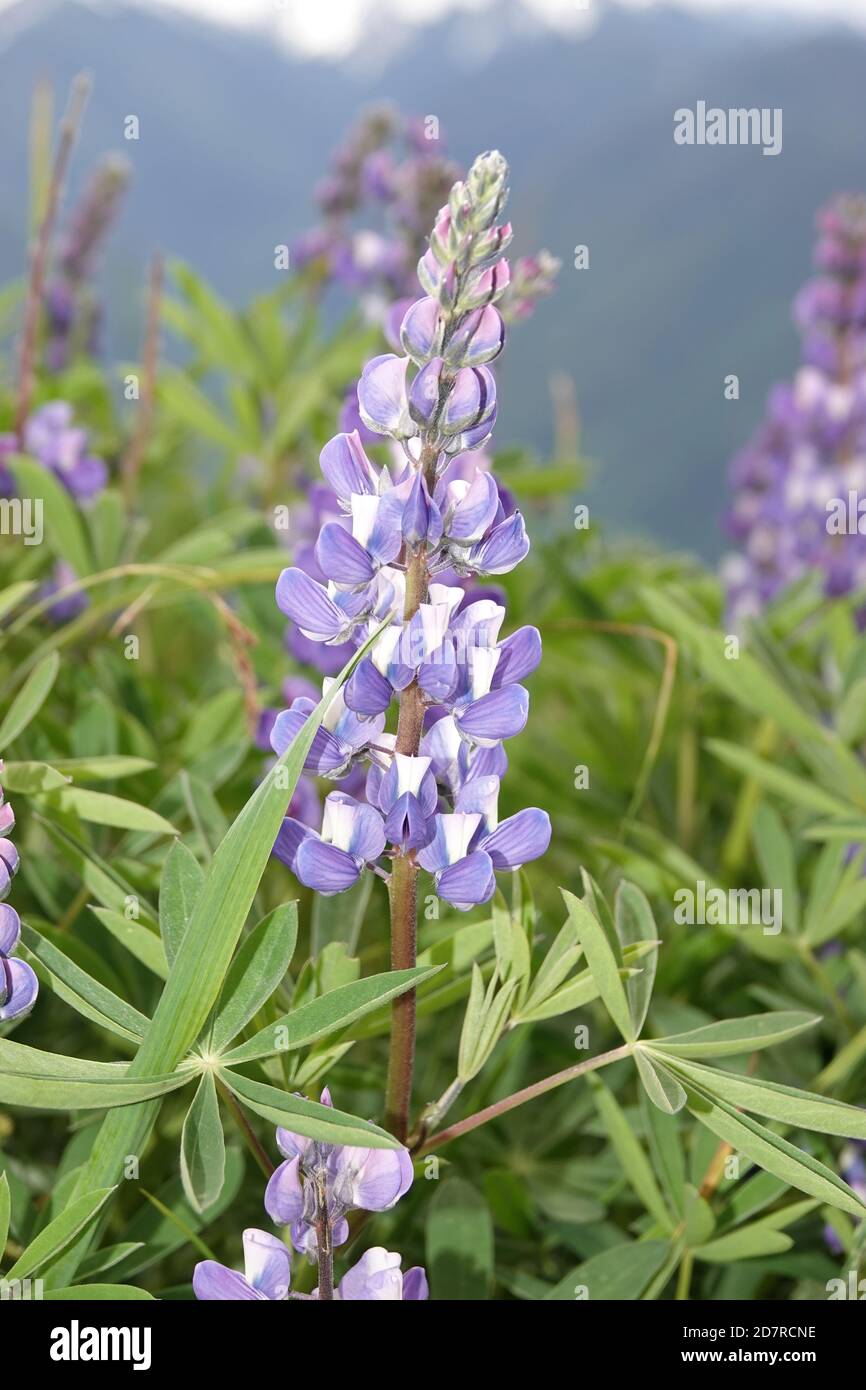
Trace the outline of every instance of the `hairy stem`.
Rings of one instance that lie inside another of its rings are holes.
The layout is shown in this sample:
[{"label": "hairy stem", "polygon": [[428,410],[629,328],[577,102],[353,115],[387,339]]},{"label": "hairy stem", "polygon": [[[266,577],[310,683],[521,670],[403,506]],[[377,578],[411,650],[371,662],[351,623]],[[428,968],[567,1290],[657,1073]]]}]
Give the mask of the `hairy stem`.
[{"label": "hairy stem", "polygon": [[318,1282],[319,1300],[333,1301],[334,1295],[333,1272],[333,1246],[330,1216],[328,1211],[326,1182],[323,1175],[317,1182],[317,1193],[315,1227],[317,1240]]},{"label": "hairy stem", "polygon": [[[411,989],[393,1002],[386,1101],[386,1126],[402,1143],[408,1136],[414,1063],[416,1022],[416,992]],[[395,855],[390,882],[391,956],[392,970],[412,968],[416,965],[417,887],[418,867],[412,851]],[[416,681],[401,693],[396,745],[396,752],[410,756],[417,756],[423,729],[424,703]],[[404,621],[411,619],[426,599],[428,588],[427,556],[423,547],[411,559],[407,569]]]},{"label": "hairy stem", "polygon": [[632,1050],[632,1044],[625,1044],[620,1047],[563,1070],[525,1088],[450,1126],[422,1142],[416,1150],[419,1154],[425,1154],[534,1099],[574,1079],[628,1056]]}]

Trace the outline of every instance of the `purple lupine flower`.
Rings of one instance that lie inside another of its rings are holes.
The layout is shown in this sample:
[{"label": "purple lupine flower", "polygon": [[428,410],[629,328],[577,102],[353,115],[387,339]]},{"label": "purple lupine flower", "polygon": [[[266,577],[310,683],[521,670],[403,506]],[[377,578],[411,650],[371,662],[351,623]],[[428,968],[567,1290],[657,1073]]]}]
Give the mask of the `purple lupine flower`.
[{"label": "purple lupine flower", "polygon": [[428,1281],[423,1267],[417,1265],[403,1273],[401,1269],[401,1256],[380,1247],[371,1247],[361,1258],[341,1279],[334,1293],[335,1299],[345,1301],[372,1300],[427,1300],[429,1296]]},{"label": "purple lupine flower", "polygon": [[15,825],[14,809],[6,799],[0,786],[0,1022],[8,1022],[22,1017],[29,1013],[36,1001],[39,986],[36,975],[26,962],[11,957],[20,940],[20,920],[17,912],[6,901],[19,865],[17,848],[9,837]]},{"label": "purple lupine flower", "polygon": [[[479,452],[495,425],[496,385],[488,365],[504,343],[503,321],[495,305],[510,281],[502,253],[511,238],[510,225],[497,222],[506,197],[507,167],[500,154],[482,155],[440,210],[418,273],[426,293],[403,313],[400,353],[379,354],[365,367],[358,385],[359,416],[370,432],[390,438],[395,462],[387,469],[371,462],[358,429],[339,432],[320,452],[328,499],[315,499],[320,531],[277,581],[277,602],[306,644],[348,652],[376,637],[316,731],[304,770],[339,781],[369,764],[364,796],[333,792],[327,799],[320,829],[290,812],[274,850],[304,884],[326,895],[347,890],[369,869],[388,879],[388,865],[403,855],[431,874],[438,894],[462,910],[490,899],[496,876],[544,854],[551,834],[547,813],[532,807],[498,824],[498,784],[508,765],[502,742],[522,732],[530,704],[522,680],[534,670],[542,656],[539,631],[529,626],[500,639],[506,609],[497,592],[466,592],[476,575],[505,573],[523,560],[529,545],[523,519]],[[316,708],[312,696],[302,695],[274,719],[269,738],[281,754]],[[409,693],[417,702],[412,740],[385,731],[389,706]]]},{"label": "purple lupine flower", "polygon": [[794,317],[803,340],[803,362],[792,384],[774,387],[768,399],[765,420],[747,446],[732,461],[730,475],[734,498],[727,521],[728,531],[741,548],[722,563],[733,621],[740,622],[754,615],[788,585],[812,569],[821,573],[826,593],[840,596],[866,584],[866,536],[847,523],[848,499],[866,490],[866,198],[843,194],[818,214],[819,240],[814,259],[820,276],[805,286],[795,300]]},{"label": "purple lupine flower", "polygon": [[66,401],[53,401],[43,406],[30,416],[24,427],[23,444],[24,452],[31,454],[45,467],[50,469],[78,502],[88,502],[106,486],[108,473],[105,461],[89,452],[87,431],[73,423],[73,408]]},{"label": "purple lupine flower", "polygon": [[66,366],[75,348],[89,352],[95,351],[101,313],[91,285],[98,253],[115,218],[129,178],[129,167],[126,160],[110,155],[95,171],[59,240],[56,270],[46,288],[45,303],[48,323],[47,360],[54,371]]},{"label": "purple lupine flower", "polygon": [[195,1298],[201,1301],[286,1301],[290,1287],[290,1252],[281,1240],[267,1232],[252,1228],[243,1232],[244,1275],[213,1260],[200,1261],[195,1268],[192,1282]]},{"label": "purple lupine flower", "polygon": [[[269,1180],[265,1195],[265,1208],[276,1224],[289,1227],[294,1248],[315,1258],[317,1248],[315,1221],[320,1198],[327,1211],[334,1247],[348,1240],[349,1230],[346,1214],[352,1210],[383,1211],[393,1207],[411,1186],[413,1178],[412,1162],[407,1149],[368,1149],[324,1143],[278,1127],[276,1132],[277,1144],[285,1159]],[[329,1106],[333,1103],[326,1087],[321,1096],[321,1103]]]}]

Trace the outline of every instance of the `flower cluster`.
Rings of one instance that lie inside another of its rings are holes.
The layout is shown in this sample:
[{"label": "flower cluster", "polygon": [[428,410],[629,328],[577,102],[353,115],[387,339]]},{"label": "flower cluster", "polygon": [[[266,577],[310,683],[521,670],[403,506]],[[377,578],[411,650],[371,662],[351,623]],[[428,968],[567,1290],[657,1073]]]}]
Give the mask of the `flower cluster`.
[{"label": "flower cluster", "polygon": [[63,368],[76,350],[90,353],[95,352],[101,312],[91,284],[99,251],[115,218],[129,178],[129,170],[126,160],[110,155],[94,172],[60,240],[55,271],[46,288],[45,302],[48,324],[46,359],[53,371]]},{"label": "flower cluster", "polygon": [[[408,1150],[365,1149],[320,1142],[281,1128],[276,1131],[277,1144],[286,1159],[274,1172],[265,1191],[265,1208],[275,1224],[288,1227],[295,1250],[317,1261],[325,1250],[330,1261],[334,1247],[344,1244],[350,1235],[346,1215],[351,1210],[378,1212],[392,1208],[410,1187],[414,1176]],[[192,1287],[198,1300],[283,1300],[289,1297],[291,1256],[285,1244],[265,1231],[251,1229],[244,1232],[245,1271],[243,1275],[210,1260],[197,1264]],[[332,1297],[341,1300],[420,1300],[428,1298],[426,1274],[420,1266],[401,1272],[401,1256],[376,1246],[366,1252],[338,1283]],[[324,1106],[333,1104],[327,1087],[320,1098]]]},{"label": "flower cluster", "polygon": [[[368,430],[393,442],[395,467],[375,466],[356,431],[338,434],[321,450],[320,467],[340,510],[323,521],[312,549],[315,566],[286,568],[277,583],[277,603],[306,643],[337,649],[342,657],[380,633],[330,708],[311,745],[304,770],[335,781],[349,777],[368,764],[364,800],[344,789],[327,796],[320,832],[289,815],[274,850],[306,885],[326,895],[346,890],[384,855],[410,857],[433,876],[438,895],[462,910],[487,901],[495,890],[495,871],[514,869],[546,852],[550,822],[544,811],[529,809],[498,823],[499,782],[508,764],[502,742],[522,731],[528,716],[528,696],[520,681],[535,669],[542,653],[538,630],[528,626],[500,639],[506,608],[494,597],[467,594],[465,585],[480,575],[503,575],[524,559],[529,547],[524,521],[484,466],[473,466],[473,454],[491,438],[497,411],[496,383],[489,365],[502,351],[506,331],[497,304],[510,280],[505,256],[512,229],[498,220],[507,196],[507,164],[496,151],[479,157],[440,211],[417,273],[425,294],[406,309],[399,334],[404,352],[379,355],[365,367],[357,388],[359,414]],[[280,755],[314,710],[313,697],[301,694],[274,722],[270,744]],[[395,698],[401,707],[397,733],[386,732],[387,711]]]},{"label": "flower cluster", "polygon": [[794,318],[803,339],[803,363],[791,384],[779,385],[770,394],[766,417],[751,443],[734,458],[730,475],[735,495],[727,526],[742,551],[727,558],[723,567],[734,620],[758,613],[778,592],[809,570],[820,571],[828,595],[845,594],[866,584],[866,521],[860,529],[859,505],[855,505],[853,527],[849,521],[849,496],[866,495],[866,198],[844,194],[820,212],[815,260],[819,275],[801,290],[794,304]]},{"label": "flower cluster", "polygon": [[10,958],[20,939],[20,920],[16,911],[5,902],[19,865],[18,851],[9,836],[15,825],[13,807],[5,800],[3,790],[0,786],[0,1025],[23,1017],[32,1009],[38,994],[38,980],[30,966],[25,961]]}]

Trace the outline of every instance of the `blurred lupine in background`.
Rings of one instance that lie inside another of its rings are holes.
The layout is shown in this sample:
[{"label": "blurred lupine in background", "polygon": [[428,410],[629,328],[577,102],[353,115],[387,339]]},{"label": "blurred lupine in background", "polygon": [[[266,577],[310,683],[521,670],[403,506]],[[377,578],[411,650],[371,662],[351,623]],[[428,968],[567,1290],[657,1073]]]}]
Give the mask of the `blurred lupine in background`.
[{"label": "blurred lupine in background", "polygon": [[48,365],[55,370],[63,367],[79,352],[95,354],[99,346],[101,307],[93,282],[100,252],[119,212],[121,200],[129,178],[129,165],[120,156],[107,156],[93,173],[57,242],[53,272],[46,286],[45,303],[48,325],[45,349]]},{"label": "blurred lupine in background", "polygon": [[[11,958],[20,940],[20,920],[18,914],[5,900],[11,891],[12,881],[19,868],[18,851],[9,837],[16,824],[12,806],[5,798],[0,784],[0,1025],[26,1016],[34,1006],[38,993],[38,981],[31,967],[24,961]],[[0,760],[0,778],[3,771],[3,764]]]},{"label": "blurred lupine in background", "polygon": [[805,285],[794,302],[794,319],[802,337],[803,363],[791,384],[778,385],[770,395],[765,422],[731,464],[731,484],[735,494],[727,527],[742,549],[722,566],[735,620],[756,615],[780,591],[812,569],[822,572],[826,594],[843,595],[866,586],[866,521],[860,531],[855,501],[853,530],[849,524],[849,495],[866,492],[866,196],[847,194],[838,196],[817,215],[819,237],[814,256],[818,276]]}]

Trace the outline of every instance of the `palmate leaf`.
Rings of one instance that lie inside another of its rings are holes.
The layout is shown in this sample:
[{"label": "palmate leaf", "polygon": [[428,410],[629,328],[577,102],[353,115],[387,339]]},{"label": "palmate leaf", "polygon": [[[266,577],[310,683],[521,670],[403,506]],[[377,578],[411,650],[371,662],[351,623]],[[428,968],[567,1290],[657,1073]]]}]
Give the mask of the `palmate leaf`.
[{"label": "palmate leaf", "polygon": [[657,931],[651,907],[642,891],[632,883],[622,881],[618,886],[614,907],[614,920],[617,934],[624,952],[626,947],[652,943],[652,948],[643,956],[640,971],[627,980],[625,987],[635,1037],[639,1037],[643,1028],[652,995],[658,957]]},{"label": "palmate leaf", "polygon": [[185,1195],[195,1211],[204,1212],[216,1202],[222,1189],[225,1175],[225,1142],[213,1074],[207,1071],[202,1076],[194,1098],[184,1122],[182,1134],[180,1171]]},{"label": "palmate leaf", "polygon": [[801,1011],[791,1010],[749,1015],[710,1024],[683,1033],[652,1040],[651,1046],[654,1050],[676,1057],[690,1058],[697,1057],[728,1056],[750,1053],[785,1041],[820,1023],[820,1017]]},{"label": "palmate leaf", "polygon": [[195,856],[182,841],[176,841],[169,851],[164,864],[159,896],[159,924],[165,952],[169,965],[174,962],[204,881],[204,872]]},{"label": "palmate leaf", "polygon": [[587,1079],[591,1088],[599,1115],[625,1175],[637,1196],[647,1210],[666,1231],[672,1230],[671,1217],[647,1157],[613,1094],[596,1075],[590,1074]]},{"label": "palmate leaf", "polygon": [[636,1035],[624,985],[620,977],[618,964],[604,929],[585,903],[567,890],[561,889],[569,916],[576,930],[603,1003],[615,1024],[627,1041],[632,1041]]},{"label": "palmate leaf", "polygon": [[91,1224],[115,1188],[96,1189],[74,1201],[38,1234],[7,1273],[6,1279],[22,1279],[32,1275],[72,1241],[80,1232]]},{"label": "palmate leaf", "polygon": [[110,909],[92,906],[91,910],[106,930],[149,970],[163,980],[168,976],[168,966],[163,945],[158,935],[140,922]]},{"label": "palmate leaf", "polygon": [[835,1173],[805,1151],[795,1146],[746,1115],[738,1113],[725,1101],[692,1082],[687,1084],[688,1108],[695,1118],[716,1136],[789,1185],[859,1218],[866,1216],[866,1207],[846,1183]]},{"label": "palmate leaf", "polygon": [[294,952],[298,930],[297,902],[292,902],[277,908],[261,921],[242,944],[227,975],[211,1034],[211,1047],[218,1052],[238,1034],[271,996],[286,975]]},{"label": "palmate leaf", "polygon": [[670,1059],[669,1064],[673,1070],[735,1106],[785,1124],[845,1138],[866,1140],[866,1110],[795,1088],[752,1077],[740,1076],[680,1059]]},{"label": "palmate leaf", "polygon": [[75,1010],[107,1030],[130,1041],[139,1041],[144,1037],[148,1024],[146,1017],[92,977],[31,926],[22,923],[22,956],[35,966],[40,974],[47,973],[57,994]]},{"label": "palmate leaf", "polygon": [[[283,755],[268,772],[220,844],[209,867],[175,957],[162,996],[146,1036],[129,1070],[133,1078],[173,1071],[198,1036],[217,999],[313,739],[325,713],[346,679],[387,625],[382,623],[341,672]],[[158,1101],[138,1107],[125,1107],[107,1114],[75,1187],[78,1194],[117,1180],[127,1154],[141,1152],[158,1113]],[[50,1276],[54,1288],[69,1283],[88,1243],[81,1241],[51,1269]]]},{"label": "palmate leaf", "polygon": [[641,1082],[645,1091],[655,1107],[669,1115],[673,1115],[682,1109],[686,1102],[686,1093],[673,1075],[654,1057],[638,1046],[635,1050],[634,1056]]},{"label": "palmate leaf", "polygon": [[219,1074],[222,1082],[248,1107],[273,1124],[322,1142],[370,1148],[399,1148],[398,1143],[386,1131],[371,1123],[331,1107],[290,1094],[268,1084],[254,1081],[233,1071],[223,1071]]},{"label": "palmate leaf", "polygon": [[174,835],[178,833],[173,825],[155,812],[134,802],[109,794],[81,787],[69,786],[64,788],[44,792],[40,795],[38,803],[49,815],[55,813],[72,813],[83,821],[119,829],[162,835]]},{"label": "palmate leaf", "polygon": [[104,1109],[131,1104],[166,1094],[188,1083],[191,1073],[185,1072],[147,1078],[129,1079],[127,1064],[91,1062],[30,1048],[9,1040],[0,1040],[0,1102],[21,1107],[48,1110]]},{"label": "palmate leaf", "polygon": [[232,1066],[309,1045],[344,1029],[358,1019],[440,972],[444,967],[436,965],[389,972],[356,980],[331,991],[299,1007],[262,1030],[255,1037],[224,1055],[221,1061]]}]

